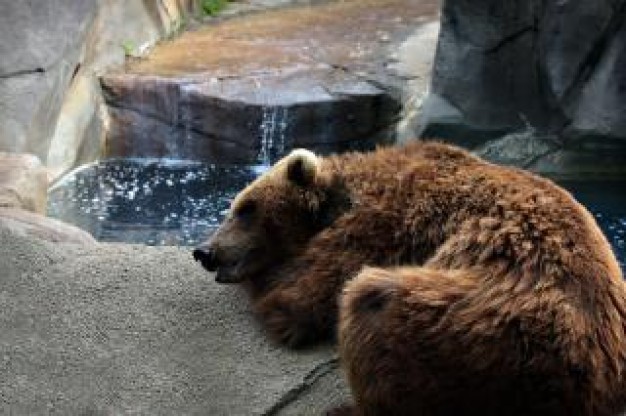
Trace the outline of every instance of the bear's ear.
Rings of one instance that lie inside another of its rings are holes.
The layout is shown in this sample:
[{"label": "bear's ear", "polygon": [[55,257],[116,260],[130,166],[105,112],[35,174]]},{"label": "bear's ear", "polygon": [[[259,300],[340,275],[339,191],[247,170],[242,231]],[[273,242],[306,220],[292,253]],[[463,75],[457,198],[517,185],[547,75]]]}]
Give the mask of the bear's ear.
[{"label": "bear's ear", "polygon": [[303,149],[297,149],[292,151],[287,158],[287,179],[298,186],[305,187],[312,184],[315,180],[318,170],[319,160],[313,152]]}]

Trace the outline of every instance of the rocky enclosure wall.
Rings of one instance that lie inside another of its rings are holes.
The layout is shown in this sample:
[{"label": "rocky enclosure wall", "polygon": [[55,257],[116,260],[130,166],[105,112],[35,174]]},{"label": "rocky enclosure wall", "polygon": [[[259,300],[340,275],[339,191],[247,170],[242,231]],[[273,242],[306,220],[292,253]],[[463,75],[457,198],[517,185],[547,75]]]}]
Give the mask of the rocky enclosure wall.
[{"label": "rocky enclosure wall", "polygon": [[53,176],[83,161],[91,160],[100,154],[106,122],[105,114],[101,114],[101,96],[97,76],[106,68],[124,63],[125,49],[147,47],[179,27],[184,16],[192,11],[196,0],[24,0],[20,1],[0,0],[0,98],[0,151],[31,153],[37,155],[49,169]]},{"label": "rocky enclosure wall", "polygon": [[445,0],[442,8],[441,31],[433,72],[432,93],[424,105],[419,132],[429,136],[442,136],[469,147],[477,148],[480,153],[500,162],[510,163],[549,173],[585,174],[593,172],[626,173],[626,9],[626,0],[516,0],[512,1],[490,0],[479,2],[468,0]]},{"label": "rocky enclosure wall", "polygon": [[[474,149],[497,162],[510,163],[546,173],[588,174],[593,173],[626,173],[626,66],[626,0],[526,0],[473,2],[469,0],[443,0],[441,31],[429,97],[406,111],[410,117],[400,129],[400,138],[419,136],[442,137]],[[105,69],[124,63],[125,47],[140,50],[179,28],[184,16],[196,8],[197,0],[24,0],[20,1],[0,0],[0,151],[36,154],[43,162],[53,177],[77,164],[93,159],[102,153],[107,120],[98,79]]]}]

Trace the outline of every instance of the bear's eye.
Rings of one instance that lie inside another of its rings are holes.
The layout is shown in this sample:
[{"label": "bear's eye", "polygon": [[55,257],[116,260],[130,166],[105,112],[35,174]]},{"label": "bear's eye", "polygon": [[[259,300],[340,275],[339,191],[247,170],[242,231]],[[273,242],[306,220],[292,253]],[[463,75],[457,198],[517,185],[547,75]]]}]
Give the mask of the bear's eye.
[{"label": "bear's eye", "polygon": [[256,202],[251,200],[245,202],[240,206],[239,206],[235,212],[236,217],[240,218],[241,219],[248,219],[256,212],[257,206]]}]

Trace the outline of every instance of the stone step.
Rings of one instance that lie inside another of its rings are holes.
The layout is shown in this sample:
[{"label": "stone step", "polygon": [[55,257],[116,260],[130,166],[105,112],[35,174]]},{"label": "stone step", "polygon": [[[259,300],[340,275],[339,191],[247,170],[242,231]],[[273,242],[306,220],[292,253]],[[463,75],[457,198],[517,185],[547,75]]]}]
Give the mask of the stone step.
[{"label": "stone step", "polygon": [[431,0],[366,0],[293,7],[224,20],[184,34],[175,40],[158,46],[145,58],[132,61],[124,72],[104,76],[101,81],[112,119],[107,144],[107,156],[167,157],[227,163],[271,162],[292,147],[307,147],[323,153],[353,149],[370,149],[377,143],[392,142],[402,106],[403,89],[408,81],[395,68],[399,45],[422,25],[437,20],[438,2]]}]

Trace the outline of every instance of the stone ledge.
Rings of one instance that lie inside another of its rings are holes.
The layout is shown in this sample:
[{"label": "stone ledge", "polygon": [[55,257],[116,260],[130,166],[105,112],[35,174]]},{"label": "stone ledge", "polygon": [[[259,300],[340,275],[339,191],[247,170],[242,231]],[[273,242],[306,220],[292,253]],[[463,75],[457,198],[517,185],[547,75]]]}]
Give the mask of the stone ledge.
[{"label": "stone ledge", "polygon": [[333,351],[327,345],[299,352],[286,350],[269,342],[250,309],[249,302],[238,286],[220,286],[193,261],[188,250],[170,247],[161,248],[116,244],[79,245],[51,244],[36,238],[16,235],[0,227],[0,280],[2,287],[0,294],[0,366],[3,376],[0,382],[1,412],[8,414],[151,414],[270,415],[321,414],[329,406],[349,400],[346,387],[335,364]]},{"label": "stone ledge", "polygon": [[87,232],[74,226],[55,219],[20,209],[0,208],[0,228],[4,228],[10,231],[15,235],[28,236],[55,243],[70,243],[87,245],[96,243],[96,240]]}]

